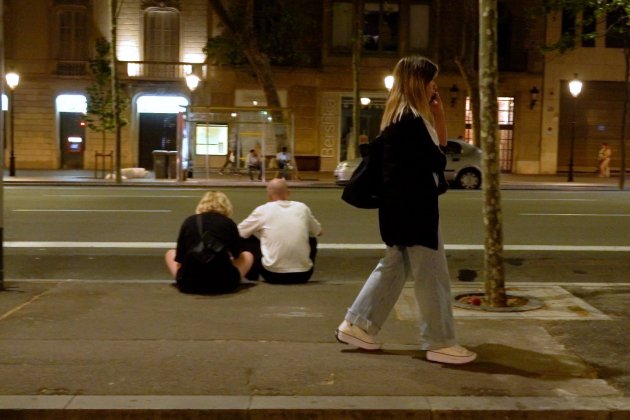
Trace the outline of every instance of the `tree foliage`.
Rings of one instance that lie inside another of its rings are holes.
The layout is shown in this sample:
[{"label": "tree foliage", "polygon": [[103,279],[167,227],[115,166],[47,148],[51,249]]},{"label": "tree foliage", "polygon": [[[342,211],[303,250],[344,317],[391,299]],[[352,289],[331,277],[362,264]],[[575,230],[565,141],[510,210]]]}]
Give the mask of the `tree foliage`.
[{"label": "tree foliage", "polygon": [[[247,7],[243,7],[243,0],[232,2],[226,6],[226,14],[233,23],[235,28],[252,28],[251,33],[246,35],[254,37],[261,52],[265,54],[273,65],[288,66],[310,66],[317,65],[318,61],[316,52],[319,38],[312,35],[319,33],[316,21],[309,11],[309,0],[265,0],[253,1],[253,13],[248,16]],[[224,30],[222,34],[209,39],[204,49],[210,63],[217,65],[240,65],[247,64],[248,60],[244,51],[238,40],[230,30]],[[227,28],[224,21],[222,27]],[[254,21],[248,23],[249,18]]]},{"label": "tree foliage", "polygon": [[[93,79],[93,83],[86,88],[87,96],[87,112],[86,121],[88,128],[103,135],[103,153],[105,148],[105,134],[113,132],[116,128],[115,111],[113,106],[111,60],[111,44],[104,38],[100,38],[96,40],[96,55],[94,59],[90,60],[89,65]],[[127,97],[120,91],[118,95],[119,108],[122,113],[129,103]],[[127,120],[121,119],[121,125],[125,125]]]},{"label": "tree foliage", "polygon": [[[544,0],[542,8],[543,14],[561,11],[569,16],[578,17],[575,27],[568,28],[557,41],[543,47],[544,52],[556,51],[563,53],[576,47],[579,41],[588,41],[603,36],[614,38],[625,44],[626,48],[630,47],[627,43],[630,32],[630,2],[626,0]],[[598,22],[604,22],[605,28],[604,33],[598,33],[595,28]]]}]

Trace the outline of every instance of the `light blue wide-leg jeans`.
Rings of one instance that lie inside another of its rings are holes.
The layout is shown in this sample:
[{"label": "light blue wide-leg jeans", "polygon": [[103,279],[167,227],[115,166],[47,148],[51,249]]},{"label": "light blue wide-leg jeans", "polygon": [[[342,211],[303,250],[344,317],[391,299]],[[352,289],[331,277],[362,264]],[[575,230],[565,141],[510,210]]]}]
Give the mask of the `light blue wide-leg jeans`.
[{"label": "light blue wide-leg jeans", "polygon": [[456,344],[451,303],[450,280],[441,234],[439,234],[438,250],[417,246],[406,247],[402,246],[387,247],[384,256],[379,262],[367,280],[362,289],[347,313],[345,319],[373,335],[378,333],[399,297],[408,277],[414,282],[415,296],[419,309],[420,349],[427,350],[448,347]]}]

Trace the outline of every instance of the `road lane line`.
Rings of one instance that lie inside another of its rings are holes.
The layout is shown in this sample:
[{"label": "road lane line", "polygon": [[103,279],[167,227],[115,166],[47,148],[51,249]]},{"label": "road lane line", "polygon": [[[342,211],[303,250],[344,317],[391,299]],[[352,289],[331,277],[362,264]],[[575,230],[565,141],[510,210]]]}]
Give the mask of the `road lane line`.
[{"label": "road lane line", "polygon": [[199,195],[117,195],[95,194],[88,195],[86,194],[44,194],[41,196],[48,197],[78,198],[141,198],[139,199],[146,198],[199,198]]},{"label": "road lane line", "polygon": [[[168,249],[175,247],[176,242],[90,242],[68,241],[6,241],[3,245],[7,248],[105,248]],[[551,251],[574,252],[630,252],[630,246],[616,245],[607,246],[591,245],[577,246],[579,245],[504,245],[504,249],[510,251]],[[341,243],[320,243],[317,248],[323,250],[380,250],[385,249],[385,245],[381,243],[372,244],[368,243],[361,244]],[[484,245],[478,244],[445,244],[445,250],[452,250],[475,251],[484,249]]]},{"label": "road lane line", "polygon": [[14,209],[13,212],[112,212],[119,213],[123,212],[134,213],[169,213],[173,211],[171,210],[162,209],[158,210],[136,210],[114,209],[57,209]]},{"label": "road lane line", "polygon": [[576,217],[630,217],[630,214],[599,214],[591,213],[587,214],[587,213],[581,214],[583,213],[520,213],[521,216],[556,216],[563,217],[567,216]]},{"label": "road lane line", "polygon": [[167,249],[174,248],[177,244],[174,242],[87,242],[65,241],[48,241],[44,242],[32,241],[7,241],[3,244],[5,248],[125,248],[148,249]]}]

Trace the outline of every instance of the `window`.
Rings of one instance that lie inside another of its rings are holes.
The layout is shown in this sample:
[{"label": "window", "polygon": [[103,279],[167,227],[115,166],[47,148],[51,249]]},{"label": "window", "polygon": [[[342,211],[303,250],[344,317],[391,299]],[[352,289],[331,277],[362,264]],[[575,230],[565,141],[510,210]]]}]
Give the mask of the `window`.
[{"label": "window", "polygon": [[228,125],[202,124],[197,124],[195,133],[196,143],[195,151],[197,155],[226,155],[228,150]]},{"label": "window", "polygon": [[576,32],[576,16],[574,12],[569,10],[563,9],[562,16],[561,29],[563,37],[564,35],[573,37]]},{"label": "window", "polygon": [[145,39],[144,52],[146,61],[176,62],[179,61],[179,15],[177,11],[166,9],[148,9],[145,16]]},{"label": "window", "polygon": [[350,50],[352,43],[352,27],[353,29],[352,20],[352,3],[346,2],[335,2],[332,6],[332,48],[335,50]]},{"label": "window", "polygon": [[383,1],[377,2],[365,2],[364,8],[363,47],[365,51],[377,51],[396,52],[398,48],[399,20],[399,7],[398,2]]},{"label": "window", "polygon": [[[363,10],[363,50],[367,52],[383,52],[390,53],[397,52],[399,43],[399,29],[400,7],[398,1],[372,1],[364,1]],[[331,46],[334,51],[350,52],[352,45],[354,16],[353,15],[353,2],[345,0],[333,0],[332,9]],[[419,25],[410,30],[410,37],[413,37],[415,46],[420,50],[424,44],[428,44],[428,28],[425,22],[428,18],[427,6],[418,4],[411,7],[413,15],[411,18],[413,23]]]},{"label": "window", "polygon": [[[501,172],[512,172],[513,154],[514,111],[514,97],[500,97],[497,99],[498,111],[499,139],[499,161]],[[465,141],[471,144],[473,135],[472,130],[472,112],[470,98],[466,97],[466,106],[465,121],[466,125],[465,134]]]},{"label": "window", "polygon": [[[585,9],[582,15],[582,35],[593,34],[596,32],[596,17],[594,8],[590,7]],[[595,47],[595,37],[582,38],[582,47]]]},{"label": "window", "polygon": [[76,6],[65,6],[61,5],[56,10],[57,37],[56,41],[57,49],[56,53],[58,61],[56,73],[62,75],[81,75],[86,74],[87,70],[86,64],[88,59],[88,15],[86,7]]},{"label": "window", "polygon": [[85,9],[65,9],[58,12],[59,43],[58,52],[58,58],[62,60],[87,60],[87,14]]},{"label": "window", "polygon": [[607,30],[606,34],[605,43],[606,48],[625,48],[630,37],[628,33],[628,21],[629,17],[621,6],[619,8],[612,12],[606,15],[606,26]]},{"label": "window", "polygon": [[411,4],[410,6],[409,39],[409,44],[412,51],[420,51],[427,50],[429,46],[430,22],[430,5],[426,4]]}]

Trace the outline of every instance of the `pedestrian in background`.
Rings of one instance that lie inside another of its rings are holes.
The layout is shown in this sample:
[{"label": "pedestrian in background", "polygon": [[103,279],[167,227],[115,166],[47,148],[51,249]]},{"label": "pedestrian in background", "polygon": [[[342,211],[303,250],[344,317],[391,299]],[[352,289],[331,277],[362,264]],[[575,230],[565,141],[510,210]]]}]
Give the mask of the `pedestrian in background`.
[{"label": "pedestrian in background", "polygon": [[610,177],[610,162],[612,153],[611,149],[607,143],[602,143],[601,147],[598,153],[598,161],[599,177]]},{"label": "pedestrian in background", "polygon": [[258,180],[262,180],[261,162],[259,157],[255,149],[251,149],[247,157],[246,162],[248,170],[248,173],[250,180],[254,181],[254,173],[256,172],[258,173],[257,178]]},{"label": "pedestrian in background", "polygon": [[282,147],[281,151],[276,155],[276,160],[279,171],[279,175],[281,178],[288,179],[289,175],[290,163],[290,156],[287,151],[287,147]]},{"label": "pedestrian in background", "polygon": [[315,237],[321,235],[322,231],[321,226],[307,205],[303,203],[289,200],[289,190],[286,180],[279,178],[274,178],[267,185],[268,202],[258,207],[245,219],[238,226],[241,237],[248,238],[247,248],[254,256],[255,261],[253,270],[246,277],[253,280],[258,277],[258,271],[267,282],[283,284],[307,282],[312,277],[317,249],[317,241]]},{"label": "pedestrian in background", "polygon": [[336,332],[336,338],[341,342],[367,350],[375,350],[380,348],[374,337],[380,330],[400,295],[407,278],[413,281],[420,315],[419,323],[420,349],[426,350],[427,360],[444,363],[461,364],[474,361],[476,354],[458,345],[456,341],[451,303],[450,280],[439,224],[438,191],[438,174],[446,168],[446,158],[439,146],[446,146],[447,136],[443,107],[435,80],[439,68],[425,57],[414,56],[401,59],[394,69],[394,84],[387,99],[380,127],[384,140],[382,179],[382,202],[379,208],[379,224],[381,236],[386,245],[385,254],[367,280]]},{"label": "pedestrian in background", "polygon": [[222,167],[219,172],[219,174],[223,175],[226,168],[230,168],[229,169],[230,174],[235,172],[236,164],[236,155],[234,150],[230,150]]}]

